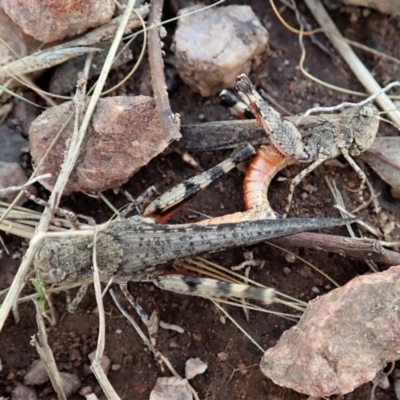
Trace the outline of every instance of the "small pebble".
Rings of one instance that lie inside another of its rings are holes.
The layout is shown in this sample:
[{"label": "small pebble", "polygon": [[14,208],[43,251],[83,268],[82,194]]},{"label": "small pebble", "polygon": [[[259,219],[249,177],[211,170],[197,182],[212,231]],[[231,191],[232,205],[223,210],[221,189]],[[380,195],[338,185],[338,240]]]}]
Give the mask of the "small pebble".
[{"label": "small pebble", "polygon": [[358,17],[356,13],[352,13],[350,17],[350,22],[354,24],[355,23],[358,21]]},{"label": "small pebble", "polygon": [[314,285],[323,286],[325,282],[325,279],[323,275],[319,274],[314,274],[313,277],[313,283]]},{"label": "small pebble", "polygon": [[352,180],[348,182],[347,185],[350,189],[354,189],[356,186],[356,185],[355,181]]},{"label": "small pebble", "polygon": [[11,395],[11,400],[37,400],[37,396],[35,390],[31,387],[23,385],[18,385],[12,390]]},{"label": "small pebble", "polygon": [[246,375],[249,371],[246,365],[242,363],[239,363],[238,367],[239,371],[242,375]]},{"label": "small pebble", "polygon": [[14,260],[23,258],[22,257],[22,253],[18,251],[14,252],[12,255],[12,259]]},{"label": "small pebble", "polygon": [[309,194],[306,192],[302,192],[300,195],[301,199],[302,199],[304,200],[309,198]]},{"label": "small pebble", "polygon": [[74,393],[76,393],[79,389],[81,387],[81,383],[79,379],[75,374],[64,372],[60,372],[60,376],[62,381],[62,384],[66,397],[68,397]]},{"label": "small pebble", "polygon": [[367,8],[364,8],[362,11],[362,15],[365,19],[366,18],[371,14],[371,10]]},{"label": "small pebble", "polygon": [[185,368],[185,378],[189,380],[200,374],[202,374],[207,370],[208,366],[208,365],[198,358],[190,358],[186,361]]},{"label": "small pebble", "polygon": [[83,386],[79,391],[79,395],[86,397],[87,396],[92,393],[93,393],[93,390],[91,386]]},{"label": "small pebble", "polygon": [[288,267],[284,267],[283,270],[284,275],[288,276],[291,272],[291,269]]},{"label": "small pebble", "polygon": [[286,253],[285,256],[285,260],[289,263],[294,263],[296,261],[296,257],[292,254]]},{"label": "small pebble", "polygon": [[302,277],[307,278],[312,277],[313,275],[310,267],[306,266],[304,266],[304,267],[300,269],[299,273]]},{"label": "small pebble", "polygon": [[24,384],[30,386],[43,385],[41,384],[47,383],[49,379],[46,371],[44,362],[41,359],[33,361],[33,362],[24,378]]},{"label": "small pebble", "polygon": [[228,357],[227,353],[223,352],[221,352],[217,354],[217,358],[218,357],[220,361],[224,362],[225,361],[229,358]]},{"label": "small pebble", "polygon": [[75,361],[83,359],[82,358],[80,351],[76,349],[72,349],[70,352],[69,357],[69,361],[71,362]]},{"label": "small pebble", "polygon": [[149,389],[147,385],[140,383],[135,383],[134,382],[133,387],[136,393],[142,394],[146,393],[148,390]]},{"label": "small pebble", "polygon": [[192,336],[194,340],[200,342],[202,339],[202,335],[199,333],[192,333]]}]

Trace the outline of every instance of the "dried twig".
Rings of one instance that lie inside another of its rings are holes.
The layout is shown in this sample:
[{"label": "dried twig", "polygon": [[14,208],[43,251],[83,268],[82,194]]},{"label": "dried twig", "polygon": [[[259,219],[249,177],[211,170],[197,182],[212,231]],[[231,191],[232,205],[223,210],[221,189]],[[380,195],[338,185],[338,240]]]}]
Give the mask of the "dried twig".
[{"label": "dried twig", "polygon": [[160,24],[163,5],[163,0],[153,0],[151,6],[149,18],[149,38],[148,45],[150,69],[153,91],[160,123],[165,136],[171,140],[178,140],[181,136],[179,131],[180,125],[180,120],[179,116],[173,113],[170,106],[166,85],[164,71],[164,65],[162,55],[160,33],[160,26],[153,27]]},{"label": "dried twig", "polygon": [[18,191],[22,190],[27,187],[31,185],[39,180],[43,179],[47,179],[51,177],[51,174],[49,173],[45,174],[44,174],[31,179],[27,182],[24,184],[20,186],[13,186],[5,188],[0,188],[0,193],[12,192],[13,191]]},{"label": "dried twig", "polygon": [[282,238],[270,240],[272,242],[278,244],[283,247],[297,247],[337,253],[362,259],[368,258],[368,259],[391,266],[400,265],[400,253],[384,249],[378,240],[350,238],[333,235],[306,232],[297,234]]}]

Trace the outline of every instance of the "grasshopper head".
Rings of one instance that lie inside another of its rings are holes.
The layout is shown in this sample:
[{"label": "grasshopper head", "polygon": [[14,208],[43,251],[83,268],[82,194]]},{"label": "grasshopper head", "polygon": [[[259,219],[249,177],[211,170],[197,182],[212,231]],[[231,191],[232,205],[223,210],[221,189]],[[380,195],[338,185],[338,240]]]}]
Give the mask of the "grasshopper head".
[{"label": "grasshopper head", "polygon": [[354,136],[354,141],[352,145],[349,150],[351,155],[358,155],[362,153],[370,147],[374,141],[379,127],[379,120],[378,109],[374,105],[370,104],[363,105],[365,106],[358,107],[353,110],[354,113],[352,121],[353,121],[353,126],[352,128]]},{"label": "grasshopper head", "polygon": [[56,240],[45,240],[44,242],[35,256],[34,261],[34,265],[41,281],[48,284],[54,284],[58,285],[60,284],[67,285],[76,282],[76,272],[73,268],[69,268],[71,255],[71,251],[68,247]]}]

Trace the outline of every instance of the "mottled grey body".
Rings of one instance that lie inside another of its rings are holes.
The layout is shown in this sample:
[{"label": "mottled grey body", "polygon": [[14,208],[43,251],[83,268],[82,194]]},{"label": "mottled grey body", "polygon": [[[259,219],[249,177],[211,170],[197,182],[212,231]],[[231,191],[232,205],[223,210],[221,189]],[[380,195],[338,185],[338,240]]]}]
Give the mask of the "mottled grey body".
[{"label": "mottled grey body", "polygon": [[[272,238],[285,236],[309,230],[342,225],[350,220],[338,219],[296,219],[264,220],[206,226],[186,225],[162,225],[149,223],[141,217],[135,217],[123,220],[112,221],[105,230],[97,234],[96,245],[96,258],[100,274],[100,280],[106,282],[113,278],[114,282],[141,281],[149,279],[158,266],[177,259],[185,258],[238,246],[251,245]],[[45,240],[35,257],[34,262],[35,267],[44,282],[64,285],[92,280],[93,237],[70,237],[72,238],[49,239]]]}]

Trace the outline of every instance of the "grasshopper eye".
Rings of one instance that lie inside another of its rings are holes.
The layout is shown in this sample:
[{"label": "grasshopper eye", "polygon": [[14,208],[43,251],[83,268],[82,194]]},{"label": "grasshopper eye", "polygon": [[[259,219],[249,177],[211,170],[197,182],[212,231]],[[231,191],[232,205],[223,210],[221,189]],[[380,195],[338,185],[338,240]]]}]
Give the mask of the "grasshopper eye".
[{"label": "grasshopper eye", "polygon": [[362,124],[370,124],[371,121],[374,116],[374,110],[371,105],[367,105],[362,108],[359,113],[359,119],[360,119]]},{"label": "grasshopper eye", "polygon": [[46,256],[50,257],[54,256],[56,252],[54,248],[50,247],[48,249],[47,247],[45,251],[46,255]]},{"label": "grasshopper eye", "polygon": [[59,268],[53,268],[49,270],[48,275],[50,280],[54,283],[59,283],[63,281],[66,277],[66,273],[63,269]]}]

